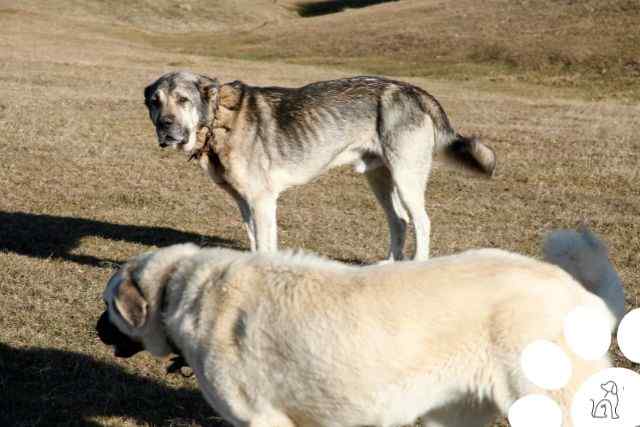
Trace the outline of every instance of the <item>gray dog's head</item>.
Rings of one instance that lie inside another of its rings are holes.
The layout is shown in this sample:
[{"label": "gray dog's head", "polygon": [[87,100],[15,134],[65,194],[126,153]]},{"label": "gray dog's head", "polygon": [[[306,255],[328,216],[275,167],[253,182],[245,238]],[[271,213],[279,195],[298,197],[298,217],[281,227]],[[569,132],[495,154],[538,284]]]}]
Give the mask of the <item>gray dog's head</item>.
[{"label": "gray dog's head", "polygon": [[144,90],[145,101],[151,120],[155,126],[159,145],[164,148],[169,146],[189,152],[195,148],[197,133],[202,127],[208,125],[213,119],[213,110],[217,102],[219,83],[217,79],[184,71],[165,74]]}]

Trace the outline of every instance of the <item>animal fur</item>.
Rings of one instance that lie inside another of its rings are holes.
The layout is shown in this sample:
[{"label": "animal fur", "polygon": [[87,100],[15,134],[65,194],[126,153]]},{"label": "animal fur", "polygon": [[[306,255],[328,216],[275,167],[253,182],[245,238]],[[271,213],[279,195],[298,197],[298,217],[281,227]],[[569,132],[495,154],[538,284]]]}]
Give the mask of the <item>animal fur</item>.
[{"label": "animal fur", "polygon": [[[578,386],[592,374],[611,365],[607,357],[594,361],[581,360],[569,348],[563,337],[564,317],[580,304],[600,308],[615,324],[615,317],[604,300],[557,266],[513,253],[492,249],[475,250],[427,261],[356,267],[301,253],[250,253],[221,249],[201,249],[189,244],[173,246],[132,259],[110,279],[104,294],[108,318],[129,340],[142,343],[146,350],[159,357],[166,357],[175,347],[190,365],[207,400],[218,413],[235,426],[398,426],[411,423],[421,415],[427,427],[486,427],[498,414],[505,414],[517,399],[532,392],[549,394],[563,407],[567,427],[571,401]],[[526,379],[518,361],[525,346],[541,338],[561,346],[574,363],[571,383],[558,392],[543,392]],[[583,234],[553,234],[544,248],[549,254],[567,248],[567,267],[581,275],[585,260],[596,258],[600,265],[609,264]],[[606,274],[598,277],[597,289],[621,286]],[[617,293],[608,291],[601,294],[606,297]]]},{"label": "animal fur", "polygon": [[187,72],[165,74],[145,90],[145,99],[161,147],[172,146],[190,155],[197,149],[199,132],[205,128],[211,148],[207,155],[199,156],[199,162],[210,178],[228,192],[239,205],[252,250],[275,251],[277,246],[276,206],[279,195],[290,187],[307,183],[332,168],[349,164],[365,174],[387,217],[390,231],[389,260],[402,259],[407,225],[412,220],[416,233],[416,259],[427,259],[429,254],[430,221],[425,209],[424,193],[434,154],[490,176],[494,173],[497,158],[492,150],[475,138],[465,137],[455,132],[439,102],[425,91],[407,83],[375,77],[357,77],[313,83],[300,88],[254,87],[238,81],[222,85],[215,79]]}]

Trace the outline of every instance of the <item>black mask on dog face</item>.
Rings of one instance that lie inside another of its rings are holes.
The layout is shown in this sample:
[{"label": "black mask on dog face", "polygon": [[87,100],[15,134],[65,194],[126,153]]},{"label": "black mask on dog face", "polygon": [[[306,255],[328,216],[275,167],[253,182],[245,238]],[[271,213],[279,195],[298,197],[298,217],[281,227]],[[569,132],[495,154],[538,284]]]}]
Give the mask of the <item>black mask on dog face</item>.
[{"label": "black mask on dog face", "polygon": [[128,358],[144,350],[144,346],[139,342],[133,340],[123,333],[114,325],[109,321],[108,311],[105,311],[100,317],[96,325],[96,329],[98,336],[102,342],[106,345],[114,346],[114,356],[122,358]]}]

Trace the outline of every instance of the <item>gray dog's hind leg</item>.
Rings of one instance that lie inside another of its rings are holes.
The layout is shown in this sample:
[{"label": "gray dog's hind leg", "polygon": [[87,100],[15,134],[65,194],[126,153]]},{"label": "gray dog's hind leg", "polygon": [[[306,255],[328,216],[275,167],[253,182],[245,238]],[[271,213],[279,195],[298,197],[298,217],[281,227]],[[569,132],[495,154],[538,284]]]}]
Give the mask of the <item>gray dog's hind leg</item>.
[{"label": "gray dog's hind leg", "polygon": [[390,244],[388,258],[389,261],[402,260],[406,237],[406,230],[409,220],[409,216],[403,206],[395,187],[389,171],[386,166],[382,166],[375,169],[366,171],[366,175],[371,188],[382,207],[386,215],[390,234]]},{"label": "gray dog's hind leg", "polygon": [[430,242],[430,234],[431,224],[425,208],[425,198],[424,194],[425,188],[426,178],[423,174],[416,174],[416,176],[403,172],[396,175],[395,180],[400,198],[411,217],[415,230],[416,248],[413,260],[425,260],[429,258]]},{"label": "gray dog's hind leg", "polygon": [[411,218],[415,229],[416,249],[413,260],[424,260],[429,259],[430,220],[425,209],[425,192],[427,181],[431,168],[434,143],[434,130],[431,122],[425,116],[425,121],[421,126],[407,128],[393,122],[394,116],[387,113],[387,128],[382,141],[384,149],[384,156],[400,199]]}]

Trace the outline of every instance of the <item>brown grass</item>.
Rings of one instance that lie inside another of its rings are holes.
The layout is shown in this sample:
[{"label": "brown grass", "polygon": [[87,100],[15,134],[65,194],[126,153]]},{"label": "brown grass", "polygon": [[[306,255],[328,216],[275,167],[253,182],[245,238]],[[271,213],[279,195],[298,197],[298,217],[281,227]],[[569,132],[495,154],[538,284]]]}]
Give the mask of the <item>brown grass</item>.
[{"label": "brown grass", "polygon": [[134,36],[161,48],[178,49],[186,52],[243,59],[284,61],[302,64],[321,64],[352,68],[372,73],[480,82],[494,87],[517,82],[540,84],[592,100],[616,98],[630,100],[640,100],[640,32],[632,30],[640,26],[640,6],[635,0],[615,0],[604,2],[597,0],[574,1],[562,0],[490,0],[479,2],[475,0],[404,0],[327,15],[300,19],[264,21],[263,25],[245,26],[238,31],[204,31],[170,36],[147,33]]},{"label": "brown grass", "polygon": [[[199,50],[176,42],[203,37],[194,33],[169,36],[165,49],[158,49],[160,36],[150,30],[158,16],[140,24],[128,23],[124,13],[76,9],[62,15],[45,4],[32,2],[18,8],[0,10],[0,187],[0,389],[2,425],[203,425],[216,423],[216,417],[200,397],[193,380],[163,375],[163,364],[143,355],[124,361],[116,360],[95,336],[94,324],[102,309],[101,293],[114,265],[145,249],[185,241],[245,248],[247,244],[234,204],[179,154],[158,150],[142,101],[142,87],[161,73],[174,68],[188,68],[219,76],[222,80],[243,79],[254,84],[298,84],[353,73],[336,67],[286,64],[276,55],[265,61],[230,59],[175,52]],[[500,163],[495,180],[476,179],[441,167],[433,173],[426,202],[433,222],[433,248],[436,255],[482,246],[501,247],[537,256],[541,234],[553,228],[574,226],[584,219],[611,244],[612,257],[625,283],[629,306],[640,306],[640,245],[639,108],[613,100],[616,89],[601,93],[601,101],[587,101],[577,92],[521,83],[508,65],[503,82],[492,82],[481,76],[450,82],[448,73],[433,74],[438,79],[408,78],[439,97],[459,131],[478,134],[497,150]],[[346,169],[335,171],[311,184],[286,193],[279,206],[281,246],[306,248],[340,260],[369,263],[385,256],[387,235],[385,220],[361,177]],[[292,18],[285,9],[281,18],[300,37],[295,49],[317,46],[319,59],[329,51],[325,18]],[[396,2],[331,16],[336,33],[347,31],[346,17],[397,7],[389,22],[404,14],[417,14],[414,2]],[[393,64],[397,47],[363,52],[363,57],[344,64],[369,70]],[[271,12],[265,4],[250,11],[260,18],[241,16],[239,27],[253,25]],[[473,61],[502,61],[502,47],[489,47]],[[433,14],[447,4],[452,21],[462,10],[461,2],[433,2]],[[225,16],[224,29],[233,29],[233,9],[222,9],[208,17]],[[381,22],[379,31],[400,34],[403,28]],[[560,12],[575,6],[573,2],[551,2]],[[622,41],[620,57],[637,54]],[[527,56],[514,45],[509,56]],[[131,0],[121,7],[134,8],[142,4]],[[342,46],[335,44],[335,58],[341,58]],[[78,5],[82,2],[56,0],[58,4]],[[409,42],[415,30],[404,25]],[[364,34],[355,26],[353,40]],[[300,62],[312,61],[310,56],[300,56]],[[520,2],[522,9],[535,2]],[[217,52],[208,46],[202,53]]]}]

